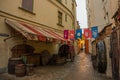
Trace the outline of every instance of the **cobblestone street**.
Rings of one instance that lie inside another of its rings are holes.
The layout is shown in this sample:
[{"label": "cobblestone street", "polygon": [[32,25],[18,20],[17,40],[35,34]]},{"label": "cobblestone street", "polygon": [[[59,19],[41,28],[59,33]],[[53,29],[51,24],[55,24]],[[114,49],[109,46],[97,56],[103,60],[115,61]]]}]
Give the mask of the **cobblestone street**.
[{"label": "cobblestone street", "polygon": [[52,65],[48,66],[44,66],[43,68],[43,66],[35,68],[34,71],[34,75],[30,76],[21,77],[17,77],[13,75],[9,75],[6,73],[2,75],[0,75],[1,79],[0,77],[0,80],[111,80],[109,79],[104,75],[106,74],[100,74],[93,70],[91,61],[90,56],[89,54],[81,53],[80,54],[76,56],[75,61],[76,62],[67,62],[66,64],[62,65],[50,66]]},{"label": "cobblestone street", "polygon": [[94,70],[92,66],[91,59],[89,54],[81,53],[77,56],[77,57],[75,62],[71,70],[71,72],[62,80],[111,80],[109,79],[104,75],[106,74],[101,74]]}]

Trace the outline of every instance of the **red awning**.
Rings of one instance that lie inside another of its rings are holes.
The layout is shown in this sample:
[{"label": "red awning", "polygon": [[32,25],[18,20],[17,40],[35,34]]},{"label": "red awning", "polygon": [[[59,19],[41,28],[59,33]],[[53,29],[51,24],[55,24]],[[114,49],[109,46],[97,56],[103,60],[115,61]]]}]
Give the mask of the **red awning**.
[{"label": "red awning", "polygon": [[64,38],[58,34],[53,32],[54,31],[52,31],[48,29],[44,29],[40,27],[30,25],[26,23],[20,22],[14,20],[8,19],[7,19],[4,21],[14,29],[18,31],[29,40],[35,40],[46,41],[48,39],[53,39],[60,40],[64,41]]},{"label": "red awning", "polygon": [[59,39],[65,41],[65,39],[61,36],[57,34],[51,30],[50,31],[46,29],[43,30],[47,32],[52,35],[53,35]]}]

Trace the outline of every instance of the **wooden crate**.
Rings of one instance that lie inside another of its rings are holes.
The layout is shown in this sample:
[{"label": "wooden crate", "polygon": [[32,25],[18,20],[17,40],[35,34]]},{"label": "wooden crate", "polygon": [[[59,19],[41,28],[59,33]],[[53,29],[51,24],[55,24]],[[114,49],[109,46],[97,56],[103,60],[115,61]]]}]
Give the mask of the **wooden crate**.
[{"label": "wooden crate", "polygon": [[64,57],[60,57],[56,59],[56,64],[62,64],[66,63],[66,58]]}]

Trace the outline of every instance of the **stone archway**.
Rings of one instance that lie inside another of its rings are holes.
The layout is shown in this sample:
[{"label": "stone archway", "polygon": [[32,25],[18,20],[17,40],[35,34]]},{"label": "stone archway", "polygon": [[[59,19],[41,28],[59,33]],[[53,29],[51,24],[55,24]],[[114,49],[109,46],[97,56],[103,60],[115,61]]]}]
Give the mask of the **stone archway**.
[{"label": "stone archway", "polygon": [[16,45],[11,49],[12,53],[12,58],[18,58],[22,56],[24,54],[32,54],[34,50],[35,49],[31,46],[26,44],[18,44],[20,45]]},{"label": "stone archway", "polygon": [[105,73],[107,68],[107,57],[106,50],[106,46],[104,41],[99,41],[97,44],[97,57],[98,67],[98,71],[101,73]]}]

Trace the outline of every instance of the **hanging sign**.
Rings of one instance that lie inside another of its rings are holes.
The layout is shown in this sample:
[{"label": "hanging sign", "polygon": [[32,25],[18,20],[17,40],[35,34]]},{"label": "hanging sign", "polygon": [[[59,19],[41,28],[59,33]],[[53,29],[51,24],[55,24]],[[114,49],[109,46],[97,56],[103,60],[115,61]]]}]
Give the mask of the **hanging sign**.
[{"label": "hanging sign", "polygon": [[76,32],[76,39],[82,38],[82,29],[77,29]]},{"label": "hanging sign", "polygon": [[98,36],[98,28],[99,27],[95,26],[91,28],[92,32],[92,38],[97,38]]},{"label": "hanging sign", "polygon": [[68,30],[64,30],[64,39],[68,39]]},{"label": "hanging sign", "polygon": [[87,28],[85,29],[84,30],[84,36],[85,38],[89,38],[89,29]]},{"label": "hanging sign", "polygon": [[84,37],[87,38],[91,38],[91,34],[92,36],[91,31],[89,28],[85,28],[87,29],[84,29]]},{"label": "hanging sign", "polygon": [[92,32],[89,28],[89,38],[92,38]]},{"label": "hanging sign", "polygon": [[70,40],[74,40],[75,35],[74,37],[75,34],[75,31],[73,30],[69,30],[69,36]]}]

